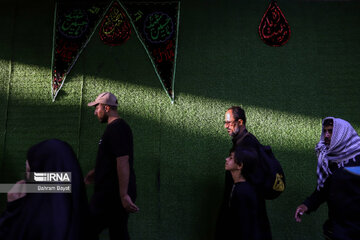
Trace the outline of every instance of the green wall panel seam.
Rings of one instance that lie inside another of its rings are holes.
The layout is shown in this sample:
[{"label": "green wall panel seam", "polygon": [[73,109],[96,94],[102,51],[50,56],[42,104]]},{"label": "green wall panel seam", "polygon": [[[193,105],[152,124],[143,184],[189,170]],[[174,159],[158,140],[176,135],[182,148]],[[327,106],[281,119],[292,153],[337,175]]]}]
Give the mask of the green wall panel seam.
[{"label": "green wall panel seam", "polygon": [[177,30],[176,28],[177,34],[175,44],[174,64],[173,76],[172,79],[173,79],[172,84],[172,103],[174,103],[175,99],[175,93],[174,95],[175,89],[174,90],[175,85],[175,81],[176,67],[177,60],[178,44],[179,33],[180,15],[180,0],[178,3],[178,7],[177,24]]},{"label": "green wall panel seam", "polygon": [[76,153],[79,160],[80,158],[80,147],[81,135],[81,131],[82,113],[83,98],[84,80],[84,75],[82,75],[81,80],[80,98],[79,103],[79,113],[78,130],[78,142],[77,151]]},{"label": "green wall panel seam", "polygon": [[5,158],[6,144],[7,127],[8,123],[8,115],[9,103],[10,93],[11,81],[13,77],[13,59],[14,39],[14,31],[15,25],[14,27],[15,22],[16,5],[13,10],[12,17],[12,27],[9,29],[12,29],[10,36],[11,41],[10,47],[11,51],[9,62],[8,81],[6,88],[6,100],[5,109],[4,113],[5,113],[4,129],[4,133],[2,141],[2,145],[3,147],[2,151],[0,155],[1,164],[3,164],[4,156]]},{"label": "green wall panel seam", "polygon": [[4,132],[3,138],[2,141],[3,150],[1,155],[1,159],[3,160],[5,156],[6,146],[7,125],[8,121],[8,115],[9,103],[10,87],[10,83],[12,78],[13,72],[13,66],[12,61],[10,58],[9,64],[9,68],[8,81],[6,95],[5,113]]}]

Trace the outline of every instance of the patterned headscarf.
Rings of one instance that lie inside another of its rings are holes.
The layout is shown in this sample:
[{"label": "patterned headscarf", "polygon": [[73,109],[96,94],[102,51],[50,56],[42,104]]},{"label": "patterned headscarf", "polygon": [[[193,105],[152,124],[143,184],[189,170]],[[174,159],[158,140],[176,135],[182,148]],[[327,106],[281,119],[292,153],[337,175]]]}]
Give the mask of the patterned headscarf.
[{"label": "patterned headscarf", "polygon": [[[351,160],[355,161],[355,157],[360,153],[360,138],[357,133],[351,125],[346,121],[342,119],[332,117],[328,117],[323,119],[323,124],[322,131],[319,143],[316,145],[315,150],[317,154],[318,160],[317,171],[318,179],[317,190],[324,186],[326,180],[332,173],[329,168],[329,162],[337,163],[338,167],[342,167]],[[331,140],[329,146],[325,145],[325,141],[324,139],[325,135],[323,130],[324,126],[324,121],[328,119],[333,119],[333,130]]]}]

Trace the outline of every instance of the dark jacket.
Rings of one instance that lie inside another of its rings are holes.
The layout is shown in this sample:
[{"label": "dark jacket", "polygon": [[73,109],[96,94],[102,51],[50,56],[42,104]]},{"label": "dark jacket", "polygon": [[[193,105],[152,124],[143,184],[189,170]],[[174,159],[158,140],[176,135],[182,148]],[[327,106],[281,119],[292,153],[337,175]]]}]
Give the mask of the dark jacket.
[{"label": "dark jacket", "polygon": [[325,183],[323,188],[320,188],[320,192],[316,189],[303,203],[309,208],[307,214],[317,210],[322,203],[327,202],[328,208],[328,219],[323,226],[324,234],[333,240],[352,240],[359,239],[360,233],[360,204],[359,206],[360,198],[360,176],[352,173],[346,170],[346,167],[360,166],[360,154],[356,158],[356,162],[351,161],[343,167],[338,168],[337,165],[333,166],[330,165],[330,169],[332,173]]}]

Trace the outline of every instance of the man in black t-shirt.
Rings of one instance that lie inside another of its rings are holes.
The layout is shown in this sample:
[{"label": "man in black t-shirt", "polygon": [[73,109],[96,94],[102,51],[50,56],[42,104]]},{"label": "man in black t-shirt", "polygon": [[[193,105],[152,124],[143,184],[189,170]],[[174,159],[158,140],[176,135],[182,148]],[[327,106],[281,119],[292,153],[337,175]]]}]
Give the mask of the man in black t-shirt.
[{"label": "man in black t-shirt", "polygon": [[100,139],[95,168],[88,173],[85,179],[85,184],[94,183],[94,193],[90,202],[90,207],[92,215],[92,225],[90,229],[96,239],[103,229],[108,228],[109,232],[110,240],[119,239],[130,239],[127,228],[128,214],[140,210],[134,203],[136,196],[136,188],[135,175],[133,167],[133,139],[131,129],[127,123],[119,117],[117,110],[118,102],[116,98],[112,93],[104,92],[99,95],[94,102],[88,103],[88,106],[95,106],[95,114],[101,123],[107,123],[107,126],[101,139]]}]

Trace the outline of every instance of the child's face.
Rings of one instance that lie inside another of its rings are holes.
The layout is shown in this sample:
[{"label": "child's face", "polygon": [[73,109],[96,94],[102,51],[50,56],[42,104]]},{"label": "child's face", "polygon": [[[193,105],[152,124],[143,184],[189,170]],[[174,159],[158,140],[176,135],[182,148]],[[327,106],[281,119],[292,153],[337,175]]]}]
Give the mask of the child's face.
[{"label": "child's face", "polygon": [[226,158],[225,165],[225,170],[229,170],[230,171],[234,170],[238,170],[239,165],[235,162],[234,152],[231,152],[229,156]]}]

